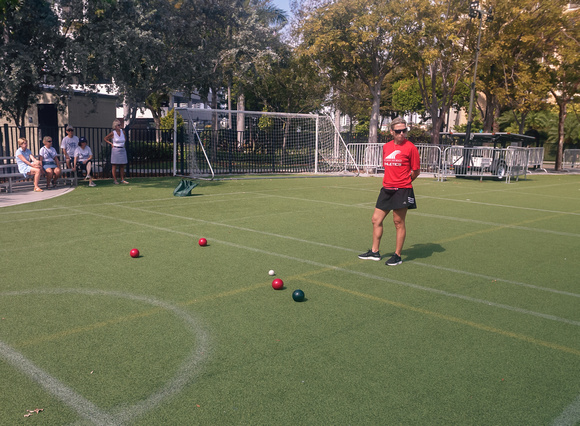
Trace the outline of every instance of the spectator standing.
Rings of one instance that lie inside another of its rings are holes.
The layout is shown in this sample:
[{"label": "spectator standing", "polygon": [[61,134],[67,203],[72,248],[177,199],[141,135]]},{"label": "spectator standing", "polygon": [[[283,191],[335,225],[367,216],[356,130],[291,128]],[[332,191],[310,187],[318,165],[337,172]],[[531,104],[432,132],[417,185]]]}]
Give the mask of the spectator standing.
[{"label": "spectator standing", "polygon": [[18,166],[19,172],[23,174],[24,178],[34,177],[34,192],[44,192],[39,186],[39,181],[43,173],[42,163],[34,157],[28,147],[28,141],[24,138],[19,138],[18,143],[19,147],[14,155]]},{"label": "spectator standing", "polygon": [[97,185],[93,182],[92,173],[91,175],[92,167],[92,163],[93,155],[91,150],[87,143],[87,139],[84,137],[80,137],[79,141],[79,145],[75,151],[74,160],[74,166],[78,173],[82,176],[83,170],[86,174],[85,179],[89,179],[89,187],[94,187]]},{"label": "spectator standing", "polygon": [[125,146],[126,139],[119,120],[114,120],[112,126],[114,130],[103,139],[112,146],[111,155],[112,174],[114,180],[114,184],[120,184],[117,180],[117,165],[119,167],[121,183],[128,184],[129,182],[125,180],[125,166],[128,162],[127,158],[127,154]]},{"label": "spectator standing", "polygon": [[39,150],[40,157],[46,178],[46,186],[47,190],[50,186],[56,187],[57,182],[61,174],[60,162],[58,158],[58,155],[55,149],[52,145],[53,141],[51,136],[45,136],[43,139],[43,147]]},{"label": "spectator standing", "polygon": [[62,139],[61,144],[61,150],[64,156],[67,168],[73,168],[74,156],[75,152],[79,145],[79,139],[74,133],[75,131],[73,126],[68,126],[66,129],[66,136]]}]

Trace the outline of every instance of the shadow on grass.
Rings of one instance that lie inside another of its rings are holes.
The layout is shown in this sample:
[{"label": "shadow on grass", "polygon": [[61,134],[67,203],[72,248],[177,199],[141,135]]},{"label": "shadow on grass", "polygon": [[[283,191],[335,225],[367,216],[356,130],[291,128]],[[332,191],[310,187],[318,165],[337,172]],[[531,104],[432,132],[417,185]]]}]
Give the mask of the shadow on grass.
[{"label": "shadow on grass", "polygon": [[446,251],[440,244],[432,243],[427,243],[425,244],[416,244],[409,248],[404,250],[403,252],[406,261],[409,261],[418,259],[422,259],[430,257],[434,253],[440,253]]}]

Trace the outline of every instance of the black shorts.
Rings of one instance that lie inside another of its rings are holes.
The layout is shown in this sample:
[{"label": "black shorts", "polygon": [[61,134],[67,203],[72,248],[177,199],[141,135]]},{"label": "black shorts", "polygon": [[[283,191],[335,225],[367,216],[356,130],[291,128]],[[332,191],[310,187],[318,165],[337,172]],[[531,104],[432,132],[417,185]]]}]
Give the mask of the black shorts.
[{"label": "black shorts", "polygon": [[383,187],[381,190],[376,203],[376,208],[385,211],[397,210],[405,208],[410,209],[417,209],[413,188],[387,189]]},{"label": "black shorts", "polygon": [[83,170],[86,174],[87,170],[87,164],[93,161],[91,160],[90,159],[87,163],[83,163],[79,161],[77,163],[77,173],[82,175]]}]

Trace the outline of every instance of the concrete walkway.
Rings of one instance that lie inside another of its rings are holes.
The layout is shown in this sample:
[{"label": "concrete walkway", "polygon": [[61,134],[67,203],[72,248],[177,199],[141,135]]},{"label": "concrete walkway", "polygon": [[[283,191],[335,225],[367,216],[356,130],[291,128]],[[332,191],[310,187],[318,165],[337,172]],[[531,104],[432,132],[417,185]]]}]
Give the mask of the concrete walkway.
[{"label": "concrete walkway", "polygon": [[75,189],[72,187],[69,186],[52,189],[46,189],[42,192],[35,192],[30,188],[23,188],[10,193],[6,193],[4,192],[0,193],[0,208],[10,206],[40,201],[60,196]]}]

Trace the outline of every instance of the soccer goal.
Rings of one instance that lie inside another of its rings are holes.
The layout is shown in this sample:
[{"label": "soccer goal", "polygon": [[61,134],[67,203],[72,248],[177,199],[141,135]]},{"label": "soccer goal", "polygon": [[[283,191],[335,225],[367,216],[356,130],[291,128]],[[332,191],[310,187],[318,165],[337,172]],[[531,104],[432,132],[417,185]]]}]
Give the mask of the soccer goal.
[{"label": "soccer goal", "polygon": [[281,174],[360,173],[356,163],[330,117],[321,115],[228,110],[219,110],[192,108],[175,108],[183,120],[182,142],[178,142],[177,113],[174,120],[174,174],[177,174],[177,162],[182,158],[187,165],[187,169],[181,173],[193,177],[212,177],[216,175],[243,174]]}]

